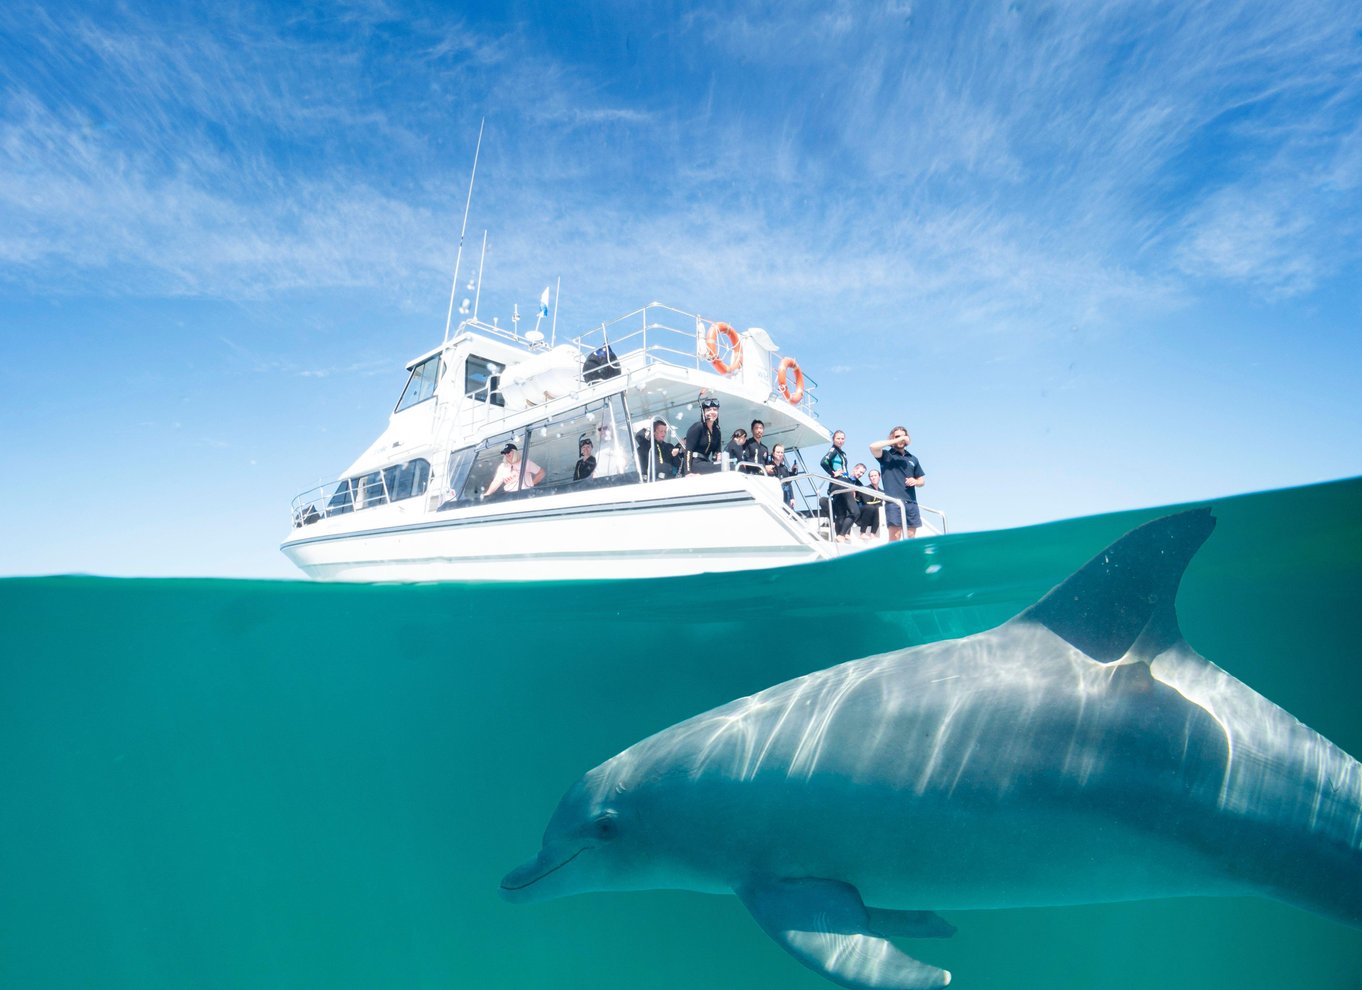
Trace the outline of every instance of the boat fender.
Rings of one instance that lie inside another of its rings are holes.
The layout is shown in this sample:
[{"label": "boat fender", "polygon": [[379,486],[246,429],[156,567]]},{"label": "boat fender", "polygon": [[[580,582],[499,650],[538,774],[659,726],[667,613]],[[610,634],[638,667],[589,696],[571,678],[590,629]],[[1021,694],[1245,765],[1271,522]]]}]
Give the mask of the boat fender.
[{"label": "boat fender", "polygon": [[[742,367],[742,347],[738,334],[730,325],[720,322],[711,323],[706,339],[707,347],[707,357],[716,371],[722,375],[728,375],[737,371]],[[729,341],[732,353],[732,364],[727,364],[720,359],[718,349],[718,340],[720,333]]]},{"label": "boat fender", "polygon": [[[798,405],[804,395],[804,379],[802,371],[794,357],[784,357],[779,366],[777,379],[779,390],[787,401],[793,405]],[[787,372],[793,368],[794,386],[793,393],[787,386]]]}]

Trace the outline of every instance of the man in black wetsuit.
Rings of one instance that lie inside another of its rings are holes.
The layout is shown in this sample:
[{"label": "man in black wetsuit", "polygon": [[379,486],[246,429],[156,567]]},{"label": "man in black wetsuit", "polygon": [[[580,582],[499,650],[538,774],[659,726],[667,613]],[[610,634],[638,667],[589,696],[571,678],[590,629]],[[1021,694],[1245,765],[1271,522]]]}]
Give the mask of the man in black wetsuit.
[{"label": "man in black wetsuit", "polygon": [[701,402],[701,419],[689,428],[685,439],[686,455],[689,460],[689,470],[696,473],[709,473],[718,470],[718,461],[722,446],[722,437],[718,421],[720,404],[716,398],[707,398]]},{"label": "man in black wetsuit", "polygon": [[684,451],[681,445],[668,442],[666,438],[668,423],[660,418],[654,420],[652,435],[648,435],[646,431],[640,430],[636,437],[640,469],[645,480],[661,480],[675,477],[682,463]]},{"label": "man in black wetsuit", "polygon": [[769,474],[770,454],[769,450],[765,444],[761,442],[764,431],[764,422],[754,419],[751,423],[751,432],[743,451],[743,461],[747,463],[740,469],[747,473],[760,474],[765,473]]}]

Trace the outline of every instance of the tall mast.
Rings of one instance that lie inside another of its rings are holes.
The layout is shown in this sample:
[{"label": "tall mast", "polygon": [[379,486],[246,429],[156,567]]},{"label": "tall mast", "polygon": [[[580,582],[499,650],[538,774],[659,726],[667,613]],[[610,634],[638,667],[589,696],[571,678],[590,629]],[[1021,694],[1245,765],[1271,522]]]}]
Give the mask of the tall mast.
[{"label": "tall mast", "polygon": [[483,265],[485,261],[485,255],[487,236],[487,231],[484,230],[477,282],[473,305],[472,317],[476,321],[478,318],[478,308],[480,300],[481,283],[483,276]]},{"label": "tall mast", "polygon": [[485,123],[485,116],[481,121],[472,170],[470,174],[470,179],[466,202],[456,256],[444,338],[444,343],[447,343],[451,325],[454,301],[457,289],[462,250],[476,174],[476,170]]}]

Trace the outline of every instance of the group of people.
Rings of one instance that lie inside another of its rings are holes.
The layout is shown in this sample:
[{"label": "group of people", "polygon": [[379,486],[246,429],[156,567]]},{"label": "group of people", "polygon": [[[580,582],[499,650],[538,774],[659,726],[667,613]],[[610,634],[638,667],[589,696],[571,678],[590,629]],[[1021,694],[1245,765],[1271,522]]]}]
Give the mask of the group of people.
[{"label": "group of people", "polygon": [[[643,429],[636,436],[639,465],[645,478],[654,479],[674,477],[685,474],[704,474],[722,470],[724,454],[742,472],[785,478],[797,473],[797,469],[785,462],[785,446],[779,442],[769,448],[763,441],[764,421],[753,419],[749,430],[740,428],[733,431],[725,445],[719,423],[720,400],[710,397],[701,401],[701,418],[689,428],[683,442],[675,443],[668,440],[669,424],[662,418],[653,420],[651,436]],[[794,503],[788,483],[785,488],[787,502]]]},{"label": "group of people", "polygon": [[[852,463],[844,448],[846,437],[843,430],[834,432],[832,445],[819,464],[826,473],[845,484],[829,485],[827,494],[833,518],[834,538],[840,542],[849,542],[853,528],[860,528],[860,538],[867,540],[878,533],[880,512],[883,507],[889,540],[915,537],[921,521],[915,490],[926,483],[920,462],[907,448],[912,440],[905,426],[896,426],[890,432],[889,439],[873,441],[868,447],[880,468],[868,470],[863,462]],[[901,506],[889,498],[901,501]]]},{"label": "group of people", "polygon": [[[840,429],[833,434],[833,445],[819,463],[824,471],[844,484],[829,484],[827,498],[833,519],[834,539],[848,543],[853,528],[859,527],[862,540],[878,534],[880,515],[883,508],[890,541],[915,537],[921,521],[915,493],[926,481],[918,458],[907,450],[912,438],[904,426],[895,426],[887,439],[874,441],[868,446],[879,467],[867,471],[866,463],[853,463],[844,448],[846,436]],[[794,508],[794,494],[789,479],[799,472],[797,466],[787,461],[784,444],[778,443],[769,448],[763,441],[765,423],[754,418],[749,429],[735,428],[725,446],[719,424],[720,402],[713,397],[702,400],[700,419],[690,427],[683,442],[668,441],[669,423],[660,418],[653,420],[651,436],[645,428],[636,435],[639,467],[645,479],[659,479],[721,470],[724,454],[740,471],[781,478],[784,501]]]}]

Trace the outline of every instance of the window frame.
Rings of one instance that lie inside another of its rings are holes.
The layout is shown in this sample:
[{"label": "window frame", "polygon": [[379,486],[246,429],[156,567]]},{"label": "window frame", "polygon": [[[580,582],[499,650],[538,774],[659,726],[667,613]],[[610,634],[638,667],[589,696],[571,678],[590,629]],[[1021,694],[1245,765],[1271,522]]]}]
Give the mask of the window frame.
[{"label": "window frame", "polygon": [[[403,412],[435,397],[442,368],[443,354],[437,354],[412,366],[408,380],[394,409],[394,413]],[[413,386],[417,387],[413,393]]]},{"label": "window frame", "polygon": [[[505,407],[505,399],[500,390],[500,377],[505,368],[505,363],[493,359],[470,353],[464,358],[464,396],[473,400],[501,407]],[[480,378],[475,386],[472,376],[475,368],[475,362],[480,363],[480,370],[485,372],[485,378]]]}]

